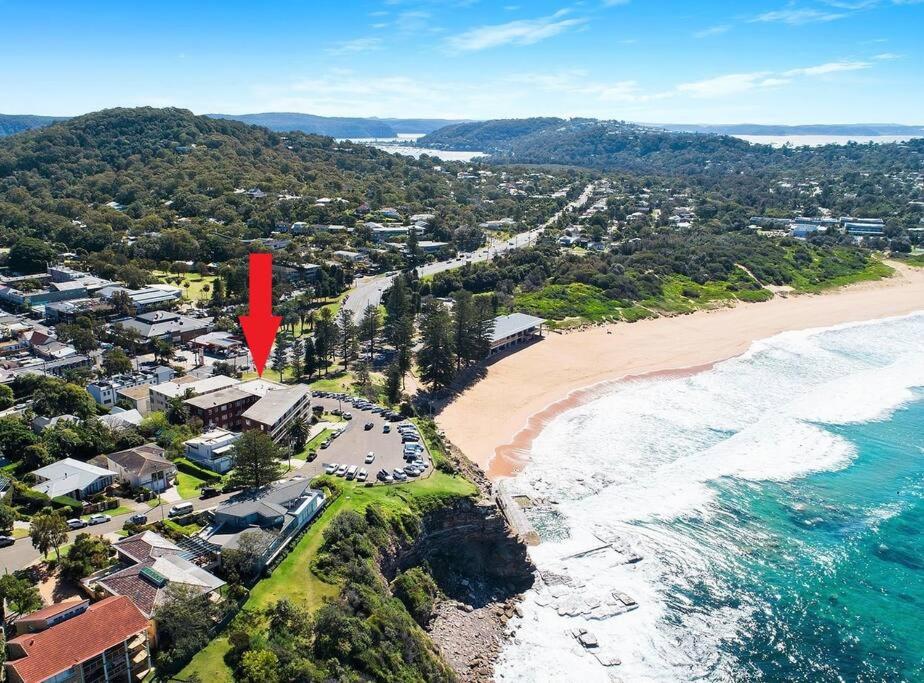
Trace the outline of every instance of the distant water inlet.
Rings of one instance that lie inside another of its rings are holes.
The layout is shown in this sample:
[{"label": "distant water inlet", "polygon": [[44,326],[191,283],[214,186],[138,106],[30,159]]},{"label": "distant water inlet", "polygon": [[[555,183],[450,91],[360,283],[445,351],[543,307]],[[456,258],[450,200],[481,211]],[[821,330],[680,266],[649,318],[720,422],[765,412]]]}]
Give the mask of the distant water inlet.
[{"label": "distant water inlet", "polygon": [[748,353],[692,376],[628,381],[610,387],[605,395],[553,418],[533,443],[530,462],[509,486],[512,495],[528,495],[532,505],[524,511],[543,541],[529,550],[541,577],[523,604],[523,618],[511,622],[516,631],[496,668],[498,681],[667,681],[924,681],[924,458],[924,313],[909,317],[781,335],[756,343]]}]

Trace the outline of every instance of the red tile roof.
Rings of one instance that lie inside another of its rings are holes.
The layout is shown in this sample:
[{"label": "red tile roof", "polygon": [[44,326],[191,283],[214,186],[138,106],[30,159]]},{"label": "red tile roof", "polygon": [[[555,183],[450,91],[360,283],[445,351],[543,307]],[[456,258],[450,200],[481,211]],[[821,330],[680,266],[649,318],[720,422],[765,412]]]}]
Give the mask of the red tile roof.
[{"label": "red tile roof", "polygon": [[38,633],[22,635],[10,640],[11,645],[16,644],[26,652],[26,656],[8,663],[25,683],[38,683],[92,657],[146,629],[148,624],[147,620],[127,596],[109,597],[92,605],[83,613]]},{"label": "red tile roof", "polygon": [[31,621],[42,621],[71,609],[83,603],[89,601],[79,599],[76,599],[50,605],[31,613],[19,617],[16,622]]}]

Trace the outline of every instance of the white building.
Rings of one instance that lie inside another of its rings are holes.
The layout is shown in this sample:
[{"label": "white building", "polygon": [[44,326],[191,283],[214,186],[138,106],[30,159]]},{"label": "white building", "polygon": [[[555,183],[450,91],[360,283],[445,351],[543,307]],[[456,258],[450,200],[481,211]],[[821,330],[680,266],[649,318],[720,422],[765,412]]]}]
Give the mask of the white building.
[{"label": "white building", "polygon": [[184,442],[187,458],[209,469],[219,473],[224,473],[230,470],[232,466],[231,451],[234,443],[240,438],[240,434],[222,429],[214,429],[194,438]]}]

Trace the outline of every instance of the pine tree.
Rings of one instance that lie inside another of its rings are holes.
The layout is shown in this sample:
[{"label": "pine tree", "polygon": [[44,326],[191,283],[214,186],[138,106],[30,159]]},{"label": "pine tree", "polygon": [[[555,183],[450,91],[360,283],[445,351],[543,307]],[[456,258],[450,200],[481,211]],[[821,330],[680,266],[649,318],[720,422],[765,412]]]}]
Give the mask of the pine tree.
[{"label": "pine tree", "polygon": [[304,346],[304,371],[307,375],[309,380],[313,377],[318,368],[318,360],[315,343],[313,337],[308,337]]},{"label": "pine tree", "polygon": [[345,307],[341,309],[337,319],[337,331],[338,349],[345,370],[349,363],[356,355],[357,343],[357,328],[351,311]]},{"label": "pine tree", "polygon": [[412,271],[415,270],[422,260],[422,256],[419,245],[419,241],[416,229],[412,226],[409,230],[406,246],[406,259],[407,269]]},{"label": "pine tree", "polygon": [[323,367],[326,376],[329,367],[336,343],[336,327],[332,319],[332,314],[329,308],[323,308],[319,319],[316,323],[315,332],[315,349],[319,367]]},{"label": "pine tree", "polygon": [[393,405],[399,402],[402,388],[403,375],[397,362],[390,363],[386,371],[386,385],[385,390],[387,399],[389,404]]},{"label": "pine tree", "polygon": [[272,369],[279,373],[280,382],[282,381],[284,372],[289,363],[289,344],[287,338],[282,335],[277,335],[275,346],[272,353]]},{"label": "pine tree", "polygon": [[234,443],[231,456],[234,469],[231,476],[231,483],[247,488],[259,488],[279,479],[282,475],[281,467],[279,462],[280,450],[268,435],[258,430],[252,430],[243,433],[241,437]]},{"label": "pine tree", "polygon": [[373,360],[375,349],[375,342],[379,332],[380,320],[378,308],[374,304],[369,304],[364,310],[359,326],[359,330],[362,341],[368,344],[368,360],[371,364]]},{"label": "pine tree", "polygon": [[454,378],[456,361],[452,328],[452,319],[446,307],[439,301],[432,300],[425,304],[421,312],[420,330],[421,338],[421,349],[416,353],[421,379],[434,391],[444,388],[450,384]]},{"label": "pine tree", "polygon": [[296,338],[292,344],[291,355],[291,364],[295,381],[299,381],[302,376],[304,365],[305,341],[301,338]]}]

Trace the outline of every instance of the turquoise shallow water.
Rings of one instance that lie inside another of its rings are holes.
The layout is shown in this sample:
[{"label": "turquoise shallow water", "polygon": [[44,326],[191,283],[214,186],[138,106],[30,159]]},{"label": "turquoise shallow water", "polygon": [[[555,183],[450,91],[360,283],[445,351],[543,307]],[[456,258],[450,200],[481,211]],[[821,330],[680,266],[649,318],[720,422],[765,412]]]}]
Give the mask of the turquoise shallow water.
[{"label": "turquoise shallow water", "polygon": [[[501,681],[636,682],[739,681],[924,681],[924,325],[924,313],[902,318],[783,334],[756,343],[746,354],[689,377],[625,382],[553,420],[533,443],[531,463],[510,486],[537,502],[528,512],[543,540],[529,551],[542,577],[525,599],[515,638],[505,649],[495,673]],[[590,630],[619,666],[608,666],[575,644],[574,631]],[[639,608],[628,613],[608,614],[615,592],[632,595]],[[586,553],[604,543],[616,551]],[[627,554],[642,560],[626,564]]]},{"label": "turquoise shallow water", "polygon": [[[728,513],[719,529],[713,524],[707,532],[712,544],[723,543],[738,559],[718,575],[717,590],[705,589],[693,598],[702,608],[715,609],[717,600],[749,605],[753,610],[741,629],[739,638],[723,645],[736,662],[743,679],[760,680],[924,681],[924,429],[924,393],[922,399],[897,410],[888,420],[855,425],[826,427],[855,446],[858,455],[846,469],[818,473],[787,482],[743,485],[726,481],[717,503]],[[763,539],[758,548],[748,545],[755,538]]]}]

